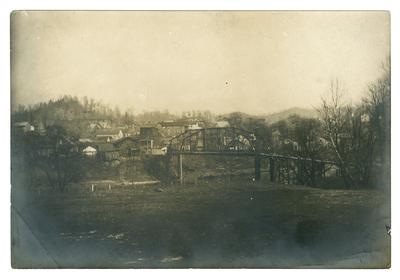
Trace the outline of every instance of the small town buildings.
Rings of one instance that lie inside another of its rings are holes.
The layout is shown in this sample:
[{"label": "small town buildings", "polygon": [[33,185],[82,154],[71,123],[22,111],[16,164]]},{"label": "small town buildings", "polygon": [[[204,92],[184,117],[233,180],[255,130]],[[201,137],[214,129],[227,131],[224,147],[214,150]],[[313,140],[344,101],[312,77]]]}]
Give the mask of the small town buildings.
[{"label": "small town buildings", "polygon": [[151,153],[151,151],[154,147],[155,149],[154,140],[152,139],[140,139],[139,145],[141,153],[142,152],[147,153]]},{"label": "small town buildings", "polygon": [[147,153],[151,153],[152,148],[159,148],[161,144],[162,140],[162,138],[157,128],[155,127],[142,127],[140,128],[139,141],[139,145],[141,152]]},{"label": "small town buildings", "polygon": [[14,129],[18,132],[26,133],[31,132],[33,132],[35,129],[33,125],[32,125],[28,122],[17,122],[13,124]]},{"label": "small town buildings", "polygon": [[138,155],[140,150],[140,140],[138,136],[129,136],[120,139],[114,142],[114,146],[119,149],[120,155],[120,156],[125,157],[129,157]]},{"label": "small town buildings", "polygon": [[90,120],[88,128],[91,130],[97,130],[106,129],[110,129],[111,127],[111,121],[106,119],[94,119]]},{"label": "small town buildings", "polygon": [[87,146],[87,147],[82,150],[84,151],[82,151],[84,155],[90,157],[94,157],[97,153],[97,149],[91,146]]},{"label": "small town buildings", "polygon": [[180,121],[169,120],[167,121],[160,122],[160,133],[166,138],[171,138],[176,136],[185,132],[186,128],[186,122]]},{"label": "small town buildings", "polygon": [[125,136],[122,130],[116,129],[106,129],[108,130],[104,130],[98,131],[98,134],[96,134],[96,141],[102,142],[106,142],[110,143],[110,142],[118,140],[124,137]]},{"label": "small town buildings", "polygon": [[157,128],[153,126],[149,126],[151,127],[140,127],[140,138],[144,139],[145,138],[152,138],[159,137],[159,133]]},{"label": "small town buildings", "polygon": [[198,130],[203,128],[204,127],[204,123],[202,121],[190,119],[182,119],[180,120],[172,120],[164,121],[159,123],[160,127],[160,132],[163,137],[167,139],[170,139],[183,133],[188,130]]},{"label": "small town buildings", "polygon": [[79,141],[79,143],[87,144],[88,143],[94,143],[92,142],[94,141],[89,138],[81,138],[77,141]]},{"label": "small town buildings", "polygon": [[113,136],[111,135],[96,135],[96,142],[102,142],[111,143],[113,139]]},{"label": "small town buildings", "polygon": [[200,123],[194,123],[196,124],[191,124],[187,126],[187,130],[199,130],[203,128],[203,127],[198,124]]},{"label": "small town buildings", "polygon": [[103,143],[97,145],[97,154],[98,158],[104,161],[111,161],[118,160],[120,156],[118,148],[116,147],[111,143]]},{"label": "small town buildings", "polygon": [[127,136],[132,136],[139,135],[140,132],[138,128],[134,127],[133,128],[129,128],[124,131],[126,137]]}]

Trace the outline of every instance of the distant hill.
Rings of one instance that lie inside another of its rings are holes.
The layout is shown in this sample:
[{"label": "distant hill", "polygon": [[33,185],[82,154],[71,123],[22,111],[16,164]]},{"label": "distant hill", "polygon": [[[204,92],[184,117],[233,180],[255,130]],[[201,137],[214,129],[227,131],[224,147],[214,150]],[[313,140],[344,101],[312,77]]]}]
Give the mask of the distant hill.
[{"label": "distant hill", "polygon": [[19,122],[29,122],[39,127],[46,127],[56,125],[62,126],[71,132],[81,135],[87,135],[90,123],[106,122],[108,126],[114,127],[121,126],[131,126],[134,122],[134,116],[130,113],[121,113],[117,107],[113,108],[100,102],[90,99],[85,98],[78,99],[78,97],[72,96],[64,96],[55,100],[51,100],[26,107],[24,106],[19,106],[18,110],[14,111],[11,116],[12,123]]},{"label": "distant hill", "polygon": [[309,109],[294,107],[289,109],[282,111],[270,114],[263,116],[265,119],[267,123],[271,124],[287,118],[291,116],[292,115],[297,115],[301,117],[308,118],[317,118],[318,114],[316,110],[314,109]]},{"label": "distant hill", "polygon": [[234,112],[217,116],[217,120],[228,120],[231,126],[240,127],[244,127],[247,129],[251,129],[252,126],[257,126],[260,122],[264,123],[264,121],[269,124],[272,124],[285,119],[293,115],[296,115],[300,117],[307,118],[317,118],[318,114],[315,109],[307,109],[303,108],[293,107],[293,108],[270,114],[257,115],[253,115],[241,112]]}]

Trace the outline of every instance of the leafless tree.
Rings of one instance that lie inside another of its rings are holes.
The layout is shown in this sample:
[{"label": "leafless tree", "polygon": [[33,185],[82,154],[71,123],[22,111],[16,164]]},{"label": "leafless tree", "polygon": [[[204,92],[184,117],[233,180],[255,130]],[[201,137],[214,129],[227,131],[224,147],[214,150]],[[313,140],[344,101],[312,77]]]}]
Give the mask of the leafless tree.
[{"label": "leafless tree", "polygon": [[327,140],[332,151],[336,158],[341,171],[342,176],[346,185],[351,187],[354,183],[354,180],[350,171],[350,163],[348,159],[349,154],[348,153],[346,142],[350,136],[347,129],[346,124],[348,120],[350,110],[343,100],[346,93],[345,88],[337,78],[330,83],[327,95],[323,97],[321,106],[318,110],[323,128],[323,137]]},{"label": "leafless tree", "polygon": [[[77,151],[74,151],[74,147],[71,143],[67,133],[62,127],[57,126],[47,127],[47,132],[45,136],[37,135],[31,135],[27,141],[27,148],[30,153],[30,157],[29,162],[35,167],[37,167],[44,172],[51,187],[55,190],[63,192],[66,188],[68,184],[77,180],[82,176],[81,157]],[[40,150],[45,151],[45,154],[38,153]]]},{"label": "leafless tree", "polygon": [[368,186],[370,182],[372,171],[375,166],[383,168],[382,172],[389,169],[387,165],[390,161],[390,76],[390,57],[383,65],[383,75],[368,86],[366,95],[363,99],[361,104],[357,106],[348,106],[343,100],[346,93],[345,89],[337,79],[331,82],[327,96],[323,98],[319,113],[323,126],[323,130],[324,138],[329,142],[331,150],[335,157],[342,172],[342,176],[347,186]]},{"label": "leafless tree", "polygon": [[390,170],[390,130],[391,122],[390,124],[391,105],[391,65],[390,58],[389,56],[384,63],[382,63],[382,76],[369,85],[367,89],[367,93],[363,100],[362,106],[366,116],[367,116],[369,128],[371,132],[371,136],[376,144],[374,159],[377,167],[380,169],[378,173],[382,174],[383,177],[390,177],[388,173]]},{"label": "leafless tree", "polygon": [[301,181],[312,186],[316,186],[316,179],[318,171],[324,172],[319,168],[326,168],[318,164],[316,160],[323,158],[325,156],[324,154],[325,146],[320,142],[321,130],[321,122],[316,119],[308,118],[292,117],[290,118],[294,125],[293,138],[296,142],[299,145],[295,154],[300,157],[310,159],[310,161],[306,162],[303,161],[301,165],[302,171],[300,172],[302,175]]}]

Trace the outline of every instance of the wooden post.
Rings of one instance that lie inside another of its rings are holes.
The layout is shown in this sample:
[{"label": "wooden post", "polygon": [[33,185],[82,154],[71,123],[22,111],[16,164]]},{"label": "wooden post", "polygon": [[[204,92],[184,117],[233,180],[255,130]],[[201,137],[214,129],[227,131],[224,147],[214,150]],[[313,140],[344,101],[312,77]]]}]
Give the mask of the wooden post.
[{"label": "wooden post", "polygon": [[275,182],[275,160],[272,158],[270,158],[270,180],[271,182]]},{"label": "wooden post", "polygon": [[111,191],[111,184],[108,185],[109,191]]},{"label": "wooden post", "polygon": [[261,160],[260,156],[256,155],[255,158],[255,181],[259,181],[261,178]]},{"label": "wooden post", "polygon": [[91,187],[91,191],[94,192],[94,184],[92,184]]},{"label": "wooden post", "polygon": [[180,176],[180,184],[183,185],[183,155],[181,154],[179,154],[179,160]]},{"label": "wooden post", "polygon": [[204,151],[208,150],[206,148],[206,130],[204,127],[203,134],[203,147]]},{"label": "wooden post", "polygon": [[170,183],[170,153],[168,149],[167,152],[167,153],[164,158],[164,164],[166,176],[167,183]]}]

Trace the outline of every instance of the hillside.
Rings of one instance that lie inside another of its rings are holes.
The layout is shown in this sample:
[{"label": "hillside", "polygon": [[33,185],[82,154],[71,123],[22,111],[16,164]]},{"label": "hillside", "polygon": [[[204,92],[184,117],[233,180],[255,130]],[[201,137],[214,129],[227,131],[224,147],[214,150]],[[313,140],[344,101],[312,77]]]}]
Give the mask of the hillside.
[{"label": "hillside", "polygon": [[294,107],[289,109],[282,111],[270,114],[263,116],[265,119],[267,123],[271,124],[276,122],[287,118],[292,115],[297,115],[301,117],[308,118],[316,118],[318,114],[316,110],[312,109],[309,109]]},{"label": "hillside", "polygon": [[272,124],[281,120],[287,119],[289,117],[293,115],[297,115],[304,118],[316,118],[318,115],[317,111],[313,109],[310,109],[295,107],[289,109],[281,111],[275,113],[260,115],[251,115],[246,113],[240,112],[235,112],[228,114],[221,115],[216,119],[224,120],[228,120],[232,123],[241,124],[252,119],[265,119],[265,123]]}]

